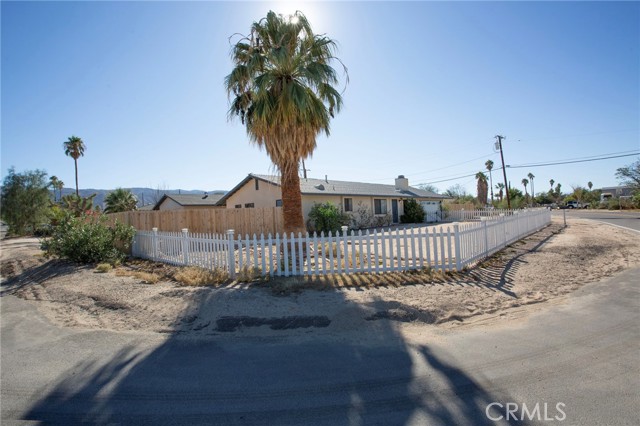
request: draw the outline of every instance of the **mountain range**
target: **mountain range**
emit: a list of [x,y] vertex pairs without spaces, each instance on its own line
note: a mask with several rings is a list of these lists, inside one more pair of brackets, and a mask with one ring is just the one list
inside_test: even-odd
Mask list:
[[[159,189],[135,187],[133,188],[124,188],[131,191],[138,200],[138,207],[142,207],[148,205],[155,205],[158,200],[165,194],[203,194],[206,192],[210,194],[225,193],[228,191],[224,190],[194,190],[172,189]],[[108,193],[113,191],[113,189],[95,189],[89,188],[87,189],[79,189],[79,193],[81,197],[88,197],[95,193],[94,204],[103,208],[104,208],[104,199]],[[62,196],[71,194],[75,194],[75,188],[62,188]],[[57,190],[55,194],[56,199],[59,199],[60,195]]]

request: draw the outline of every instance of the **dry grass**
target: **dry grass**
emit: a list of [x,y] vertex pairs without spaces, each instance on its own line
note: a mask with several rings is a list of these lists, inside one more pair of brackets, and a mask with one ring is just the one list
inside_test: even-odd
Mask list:
[[198,267],[191,266],[189,267],[180,268],[173,276],[175,280],[185,285],[194,286],[199,286],[220,284],[228,281],[229,277],[227,272],[219,269],[210,270]]
[[246,283],[261,280],[262,278],[262,270],[257,267],[250,267],[244,266],[238,273],[236,277],[236,281]]
[[123,269],[117,269],[115,272],[116,276],[127,276],[135,278],[146,284],[154,284],[158,282],[163,278],[158,274],[142,271],[134,271]]
[[105,273],[110,271],[113,269],[111,264],[107,263],[101,263],[96,266],[95,271],[97,273]]

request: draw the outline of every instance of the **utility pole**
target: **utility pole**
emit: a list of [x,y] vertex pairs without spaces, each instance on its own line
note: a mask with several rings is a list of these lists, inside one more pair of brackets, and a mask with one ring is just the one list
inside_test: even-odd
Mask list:
[[309,170],[307,170],[305,164],[304,159],[302,159],[302,163],[303,177],[306,181],[307,177],[307,171],[311,171]]
[[508,208],[509,210],[511,209],[511,205],[509,193],[509,188],[506,173],[506,169],[504,161],[503,151],[502,144],[502,139],[506,139],[505,137],[500,135],[496,135],[495,138],[499,141],[495,144],[499,147],[501,157],[503,174],[507,199]]

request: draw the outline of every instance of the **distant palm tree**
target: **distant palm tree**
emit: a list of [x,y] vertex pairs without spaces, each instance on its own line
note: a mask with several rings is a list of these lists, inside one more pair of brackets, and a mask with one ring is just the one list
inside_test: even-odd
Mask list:
[[550,182],[551,191],[553,191],[553,186],[555,182],[554,179],[550,179],[549,184]]
[[590,191],[592,190],[593,184],[590,180],[588,183],[589,184],[587,184]]
[[56,202],[56,195],[55,191],[58,190],[60,194],[59,200],[60,198],[61,200],[61,191],[64,186],[64,182],[63,182],[57,178],[58,177],[54,175],[50,177],[50,184],[53,189],[54,195],[54,202]]
[[476,174],[477,184],[477,192],[478,202],[484,207],[487,203],[487,196],[488,188],[486,175],[481,171]]
[[330,121],[341,108],[342,96],[334,86],[338,83],[336,70],[330,65],[335,59],[336,42],[326,36],[314,34],[306,17],[300,11],[288,17],[269,11],[266,17],[251,26],[251,32],[232,46],[231,54],[234,67],[225,80],[226,90],[231,102],[229,117],[238,116],[244,125],[251,142],[263,148],[281,175],[284,228],[285,232],[305,231],[300,187],[299,162],[312,154],[317,146],[316,137],[322,132],[329,136]]
[[534,202],[535,204],[535,198],[534,183],[534,179],[535,177],[531,172],[527,174],[531,184],[531,192],[532,206]]
[[503,191],[505,187],[503,183],[499,183],[494,187],[499,190],[498,195],[501,203],[503,200],[503,196],[504,192]]
[[136,198],[131,191],[120,188],[118,188],[111,192],[104,199],[106,206],[104,213],[114,213],[127,211],[136,210],[137,202]]
[[78,181],[78,168],[77,161],[79,157],[84,155],[85,145],[81,138],[74,136],[70,136],[67,141],[63,143],[65,151],[65,155],[72,157],[74,159],[75,169],[75,177],[76,191],[76,195],[79,196]]
[[493,206],[494,198],[493,188],[492,179],[492,171],[494,164],[495,163],[491,160],[487,160],[485,163],[485,165],[490,175],[490,185],[489,185],[491,189],[491,203]]
[[527,186],[529,184],[529,180],[525,178],[523,178],[521,182],[523,185],[525,189],[525,201],[528,197]]

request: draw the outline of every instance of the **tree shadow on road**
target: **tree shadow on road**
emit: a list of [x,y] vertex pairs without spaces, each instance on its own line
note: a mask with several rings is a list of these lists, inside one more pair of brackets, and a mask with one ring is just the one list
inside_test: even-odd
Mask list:
[[[455,364],[453,355],[434,345],[409,343],[399,331],[396,318],[390,317],[366,321],[372,310],[343,298],[344,309],[362,319],[354,329],[346,330],[339,317],[260,317],[248,310],[235,317],[218,317],[199,334],[174,332],[162,343],[154,347],[126,343],[111,359],[96,358],[96,348],[78,347],[79,351],[86,352],[87,358],[61,374],[59,382],[48,385],[42,397],[25,412],[21,420],[37,421],[41,424],[221,424],[344,425],[395,424],[474,425],[496,424],[487,418],[486,408],[491,402],[509,400],[508,394],[495,395],[472,373]],[[184,313],[185,317],[197,311],[215,312],[220,302],[214,296],[202,299]],[[269,327],[268,333],[252,333],[264,327]],[[98,332],[108,339],[110,332]],[[296,298],[289,298],[286,303],[295,303]]]

